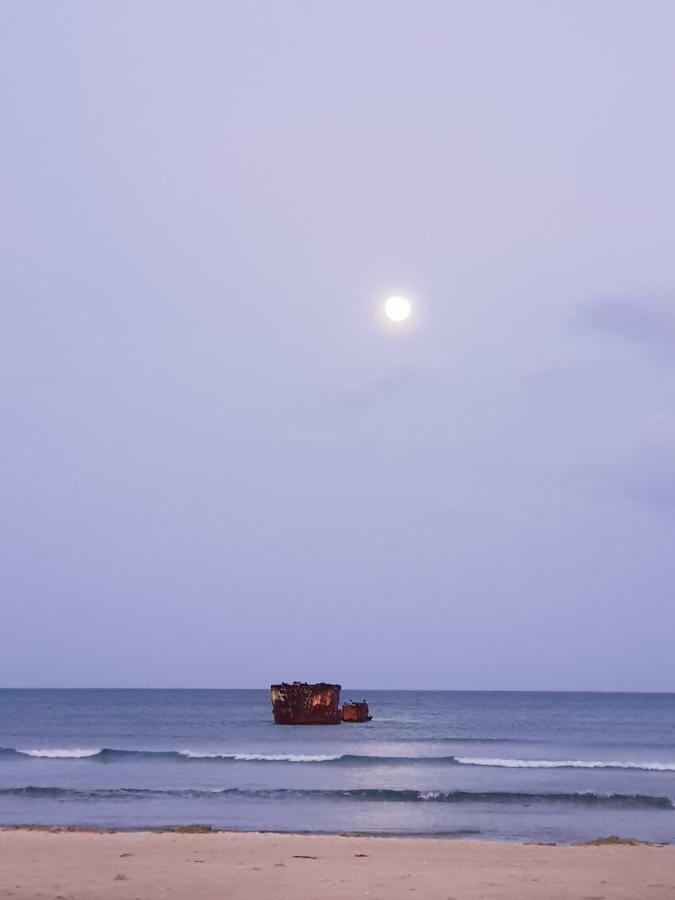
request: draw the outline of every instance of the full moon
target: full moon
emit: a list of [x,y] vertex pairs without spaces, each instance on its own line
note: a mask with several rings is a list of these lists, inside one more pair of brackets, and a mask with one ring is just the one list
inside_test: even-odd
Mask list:
[[392,296],[385,301],[384,308],[385,314],[392,322],[401,322],[407,319],[411,313],[411,305],[407,298],[400,296]]

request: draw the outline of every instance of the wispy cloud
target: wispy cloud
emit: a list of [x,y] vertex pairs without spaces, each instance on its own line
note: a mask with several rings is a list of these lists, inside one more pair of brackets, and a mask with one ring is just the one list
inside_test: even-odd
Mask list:
[[664,413],[650,423],[650,428],[633,446],[617,474],[624,489],[638,501],[659,509],[675,519],[675,415]]
[[598,334],[632,344],[651,354],[658,354],[675,365],[675,294],[668,296],[650,295],[638,296],[634,295],[598,299],[585,303],[580,310],[580,320],[583,327]]
[[651,509],[675,523],[675,416],[673,412],[664,411],[651,419],[646,428],[642,428],[630,443],[614,448],[613,452],[605,454],[604,459],[597,461],[585,470],[595,482],[632,504]]
[[624,434],[631,434],[611,450],[605,449],[604,457],[596,474],[601,481],[630,502],[649,507],[675,521],[675,378],[675,293],[663,294],[653,292],[600,298],[588,301],[578,309],[577,324],[585,335],[633,348],[647,364],[657,364],[628,376],[643,379],[629,386],[642,385],[641,399],[637,404],[634,390],[622,410],[625,420]]
[[342,384],[330,392],[334,401],[345,406],[363,407],[382,400],[402,395],[415,385],[430,378],[435,379],[437,373],[428,368],[408,365],[396,367],[380,371]]

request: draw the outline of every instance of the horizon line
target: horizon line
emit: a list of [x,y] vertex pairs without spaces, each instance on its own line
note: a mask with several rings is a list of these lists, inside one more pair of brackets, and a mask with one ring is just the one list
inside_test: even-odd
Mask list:
[[[602,689],[584,688],[580,689],[562,688],[537,689],[515,688],[511,689],[473,688],[366,688],[362,686],[357,689],[374,692],[425,693],[493,693],[562,694],[675,694],[675,690],[659,689]],[[74,690],[85,691],[225,691],[269,691],[269,687],[163,686],[93,686],[71,685],[67,686],[23,685],[0,685],[0,691]],[[341,685],[341,690],[357,690],[355,687],[345,688]]]

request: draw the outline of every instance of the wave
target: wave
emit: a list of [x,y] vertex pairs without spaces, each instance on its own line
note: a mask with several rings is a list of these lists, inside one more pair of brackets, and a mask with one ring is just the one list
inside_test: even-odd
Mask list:
[[226,754],[183,750],[165,754],[182,757],[192,760],[220,760],[242,762],[275,762],[354,765],[398,765],[441,764],[458,765],[458,759],[453,756],[423,757],[395,756],[359,754],[346,754],[328,755],[238,753]]
[[[185,750],[142,750],[106,748],[72,749],[51,748],[35,749],[0,748],[0,756],[12,756],[36,758],[74,760],[82,759],[113,760],[151,758],[198,761],[317,763],[335,762],[353,759],[348,755],[330,755],[238,753],[225,753]],[[374,757],[365,757],[365,759],[378,759]]]
[[38,749],[24,749],[2,748],[0,753],[7,754],[14,754],[36,758],[67,759],[79,759],[90,758],[98,756],[104,751],[100,748],[86,749],[75,748],[69,749],[50,748]]
[[188,762],[219,762],[284,763],[358,766],[455,765],[506,768],[559,769],[607,769],[658,772],[675,772],[675,762],[538,759],[439,756],[389,756],[358,754],[300,754],[284,753],[272,754],[239,752],[235,753],[225,753],[194,750],[143,750],[104,748],[54,748],[30,749],[0,748],[0,756],[12,756],[49,759],[110,761],[149,758]]
[[503,768],[568,769],[611,769],[653,771],[675,772],[675,762],[662,762],[582,760],[516,759],[457,757],[456,762],[461,765],[483,766]]
[[196,789],[178,789],[160,790],[140,788],[122,788],[82,790],[58,787],[26,786],[0,789],[0,796],[15,796],[32,798],[83,801],[116,800],[136,800],[172,797],[176,798],[213,799],[221,798],[342,800],[368,802],[439,803],[511,805],[554,804],[575,804],[585,806],[606,806],[626,808],[653,808],[673,810],[673,801],[668,797],[634,794],[599,794],[592,792],[558,793],[539,793],[517,792],[427,791],[399,789],[355,789],[333,790],[309,789],[246,789],[232,788],[208,790]]
[[279,762],[302,763],[316,763],[337,762],[349,757],[343,755],[317,755],[295,754],[273,754],[239,753],[228,754],[216,753],[207,753],[195,751],[183,750],[176,751],[176,755],[192,760],[224,760],[250,762]]
[[404,757],[350,754],[272,754],[239,752],[229,753],[188,750],[141,750],[106,748],[82,749],[61,749],[55,748],[29,749],[0,748],[0,755],[55,759],[81,759],[114,760],[150,758],[193,762],[206,761],[268,763],[300,763],[323,764],[329,763],[371,765],[392,764],[390,765],[437,763],[455,764],[456,760],[454,756],[431,757]]

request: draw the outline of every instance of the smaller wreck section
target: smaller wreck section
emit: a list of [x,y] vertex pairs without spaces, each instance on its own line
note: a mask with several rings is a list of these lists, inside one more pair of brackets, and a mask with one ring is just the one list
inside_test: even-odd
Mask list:
[[311,684],[299,682],[275,684],[271,686],[271,700],[275,724],[320,725],[333,725],[342,723],[342,711],[339,706],[341,685],[327,683]]
[[372,717],[369,712],[368,702],[364,701],[349,701],[344,704],[342,713],[344,722],[349,722],[359,723],[371,721]]

